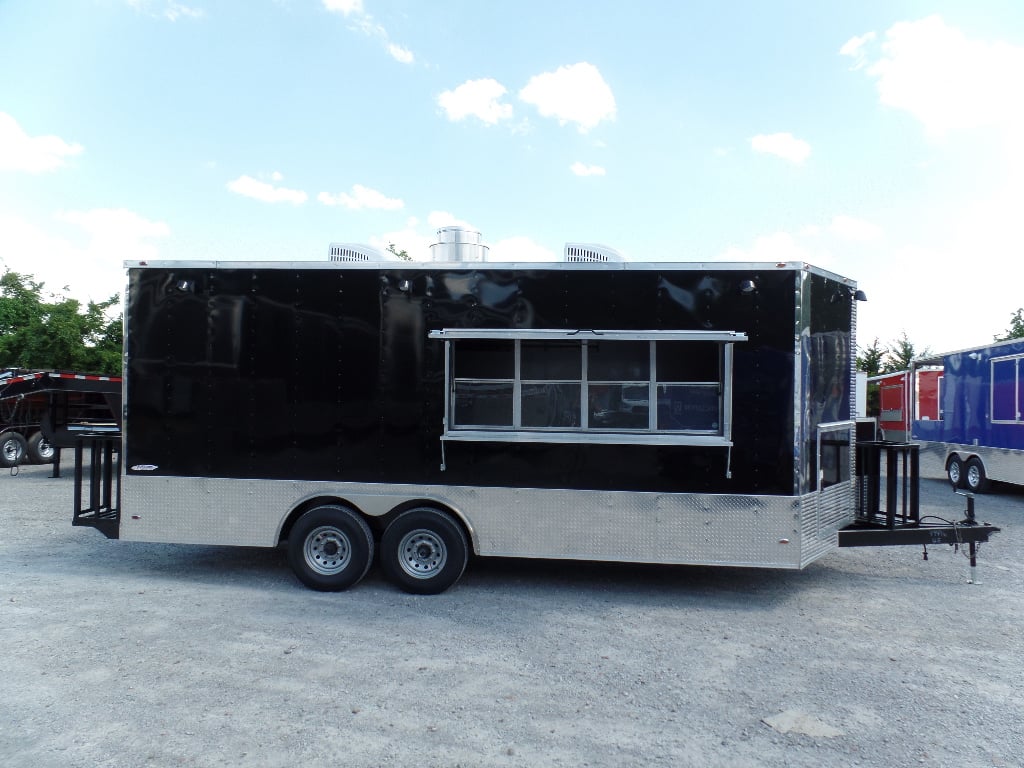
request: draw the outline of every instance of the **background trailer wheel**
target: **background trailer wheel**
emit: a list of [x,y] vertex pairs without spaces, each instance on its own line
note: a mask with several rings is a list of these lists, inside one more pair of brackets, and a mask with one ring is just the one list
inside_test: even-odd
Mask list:
[[36,432],[29,437],[27,444],[27,452],[29,460],[33,463],[40,464],[44,464],[52,462],[56,451],[52,444],[47,441],[41,432]]
[[0,466],[5,467],[13,467],[18,465],[24,457],[26,453],[27,447],[26,441],[22,435],[16,432],[11,431],[0,434]]
[[300,581],[308,587],[320,591],[341,591],[358,583],[368,571],[373,559],[373,538],[369,527],[360,515],[350,508],[338,505],[325,505],[310,509],[301,516],[292,528],[288,541],[288,556],[290,564]]
[[468,561],[469,549],[466,536],[460,524],[447,513],[431,508],[417,508],[402,513],[388,526],[381,540],[381,566],[387,578],[407,592],[418,594],[438,594],[454,584],[461,577]]
[[978,493],[984,493],[989,490],[990,484],[985,471],[984,465],[981,460],[975,457],[968,460],[964,468],[964,485],[971,491]]
[[947,466],[947,475],[950,482],[954,488],[959,488],[963,487],[964,477],[964,466],[962,461],[959,457],[955,455],[949,459]]

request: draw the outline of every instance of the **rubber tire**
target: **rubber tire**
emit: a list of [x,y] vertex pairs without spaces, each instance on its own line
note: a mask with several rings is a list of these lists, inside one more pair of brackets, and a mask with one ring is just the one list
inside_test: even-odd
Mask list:
[[27,442],[27,452],[30,462],[37,464],[45,464],[52,463],[56,454],[56,450],[52,444],[47,441],[41,432],[35,432],[29,438]]
[[965,466],[964,476],[964,484],[967,489],[976,493],[986,493],[990,487],[990,482],[987,477],[982,461],[976,457],[968,460]]
[[19,464],[24,460],[27,450],[27,444],[24,437],[19,433],[12,431],[0,434],[0,467],[13,467]]
[[[449,514],[433,508],[423,507],[409,510],[396,517],[386,529],[381,539],[380,560],[382,570],[387,579],[409,593],[424,595],[441,593],[456,583],[466,568],[469,556],[469,548],[465,532],[460,524]],[[411,568],[404,565],[409,561],[403,549],[403,540],[415,532],[420,532],[440,544],[443,551],[443,565],[436,570],[428,573],[410,573]]]
[[[288,559],[293,570],[300,581],[309,588],[319,591],[342,591],[357,584],[367,573],[373,561],[374,549],[373,535],[366,521],[355,510],[339,505],[323,505],[308,510],[295,523],[288,537]],[[336,572],[326,574],[307,559],[307,553],[315,562],[316,558],[318,532],[322,536],[326,534],[344,539],[350,554],[348,562]]]
[[957,456],[953,456],[949,461],[947,465],[947,475],[950,482],[954,488],[963,488],[965,479],[964,462]]

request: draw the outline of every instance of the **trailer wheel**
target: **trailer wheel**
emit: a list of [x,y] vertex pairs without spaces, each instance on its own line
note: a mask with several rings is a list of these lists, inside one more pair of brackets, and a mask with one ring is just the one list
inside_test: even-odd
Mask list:
[[0,466],[5,467],[13,467],[18,465],[22,460],[26,454],[27,446],[25,439],[21,434],[13,431],[0,434]]
[[454,584],[461,576],[467,566],[469,549],[466,536],[460,524],[448,514],[432,508],[416,508],[402,513],[386,529],[381,540],[381,566],[387,578],[405,591],[416,594],[438,594]]
[[53,445],[45,439],[44,435],[40,432],[36,432],[27,440],[27,451],[30,462],[40,464],[45,464],[53,461],[56,451]]
[[954,488],[959,488],[963,487],[964,479],[964,465],[962,461],[959,457],[954,455],[948,462],[947,467],[947,475],[950,482]]
[[966,487],[968,490],[979,493],[984,493],[988,491],[990,486],[990,482],[987,477],[983,464],[980,459],[975,457],[968,460],[965,466],[964,478]]
[[373,536],[365,520],[353,510],[339,505],[325,505],[310,509],[299,518],[289,535],[288,548],[289,563],[299,579],[309,588],[320,591],[341,591],[358,583],[368,571],[373,559]]

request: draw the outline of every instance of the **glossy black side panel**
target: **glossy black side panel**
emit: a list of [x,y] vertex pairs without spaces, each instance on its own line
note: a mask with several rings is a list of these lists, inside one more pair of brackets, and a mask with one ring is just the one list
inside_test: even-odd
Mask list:
[[800,314],[803,381],[802,447],[801,476],[798,481],[798,491],[805,492],[817,489],[817,427],[824,423],[846,421],[852,419],[852,398],[854,354],[851,333],[852,304],[855,300],[850,290],[820,275],[809,275],[804,282]]
[[[604,489],[790,494],[794,487],[795,316],[799,274],[790,269],[755,272],[674,269],[504,271],[493,269],[188,269],[131,269],[126,316],[127,387],[126,460],[127,471],[186,476],[332,479],[361,482],[422,483]],[[446,449],[447,472],[440,469],[444,389],[444,343],[427,339],[428,331],[447,327],[643,329],[704,329],[744,331],[750,340],[735,344],[732,479],[726,479],[726,449],[717,448],[448,442]],[[754,279],[757,291],[743,294],[739,282]]]

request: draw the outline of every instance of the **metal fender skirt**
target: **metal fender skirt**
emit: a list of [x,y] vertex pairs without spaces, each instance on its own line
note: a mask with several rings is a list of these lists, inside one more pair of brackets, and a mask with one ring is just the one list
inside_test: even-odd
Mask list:
[[289,513],[303,503],[319,498],[338,498],[373,518],[411,501],[448,507],[465,523],[477,555],[493,556],[800,569],[838,546],[838,530],[854,520],[852,484],[846,483],[801,497],[784,496],[726,495],[447,486],[388,485],[311,481],[126,476],[120,536],[123,540],[275,547]]

